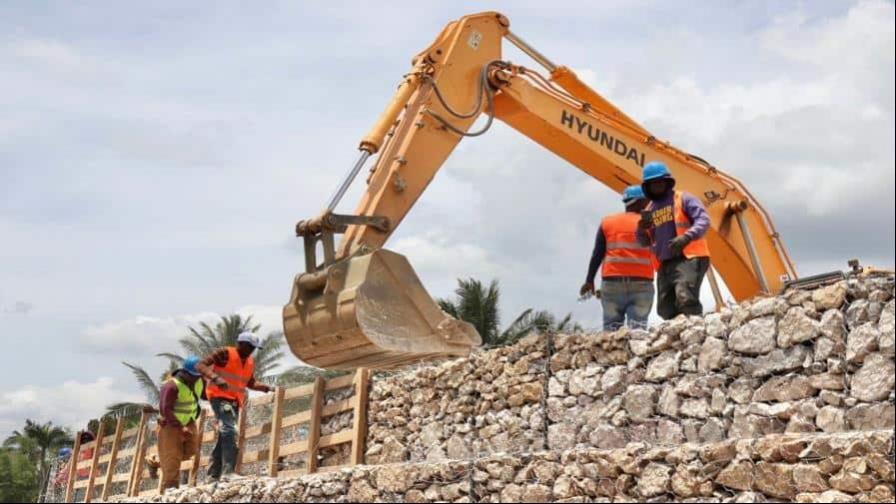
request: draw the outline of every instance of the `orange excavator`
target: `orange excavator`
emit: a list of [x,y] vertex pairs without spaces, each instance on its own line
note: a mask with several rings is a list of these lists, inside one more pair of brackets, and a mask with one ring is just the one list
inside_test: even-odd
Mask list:
[[[713,223],[707,235],[713,266],[737,301],[761,294],[775,294],[798,277],[768,214],[743,185],[708,162],[659,139],[579,79],[569,68],[558,66],[510,31],[507,17],[492,11],[464,17],[447,25],[432,44],[413,58],[411,70],[405,75],[389,105],[359,145],[360,157],[319,216],[298,222],[295,232],[305,240],[305,271],[296,276],[290,300],[283,310],[284,332],[294,354],[307,364],[328,369],[387,368],[438,358],[465,355],[482,341],[473,326],[444,314],[429,295],[405,257],[382,248],[456,146],[465,137],[484,135],[496,117],[617,192],[639,182],[645,162],[664,161],[677,181],[677,186],[703,200]],[[366,191],[351,216],[333,211],[370,156],[379,154],[368,175]],[[507,39],[541,66],[548,75],[502,60],[502,42]],[[711,269],[708,277],[717,302],[722,302],[717,280]],[[485,113],[484,124],[471,131],[476,120]],[[337,245],[335,235],[343,235]]]

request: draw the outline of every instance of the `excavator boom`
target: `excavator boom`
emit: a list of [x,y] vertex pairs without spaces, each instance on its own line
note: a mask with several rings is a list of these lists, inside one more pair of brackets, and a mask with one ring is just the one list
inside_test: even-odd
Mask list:
[[[557,66],[510,31],[508,18],[492,11],[464,17],[447,25],[432,44],[412,60],[412,67],[378,121],[360,143],[361,156],[319,217],[299,222],[296,233],[305,239],[306,271],[296,277],[291,298],[284,308],[284,330],[292,351],[306,363],[325,368],[392,367],[428,359],[464,355],[481,340],[473,327],[442,312],[427,293],[405,258],[382,248],[462,138],[484,134],[495,117],[618,192],[639,181],[645,162],[663,160],[677,179],[677,186],[703,200],[713,224],[707,236],[714,266],[736,300],[778,291],[797,274],[767,213],[739,181],[700,159],[659,140],[583,82],[569,68]],[[368,157],[378,154],[367,180],[367,188],[353,215],[336,215],[333,211]],[[508,39],[546,69],[549,76],[501,60],[501,40]],[[483,113],[488,119],[479,131],[469,130]],[[323,258],[317,258],[318,243],[323,245]],[[337,247],[333,235],[343,233]]]

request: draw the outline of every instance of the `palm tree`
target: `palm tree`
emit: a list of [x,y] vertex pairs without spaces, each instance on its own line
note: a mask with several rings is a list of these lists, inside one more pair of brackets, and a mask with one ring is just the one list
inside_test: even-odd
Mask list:
[[147,400],[147,403],[127,402],[114,403],[108,406],[106,416],[113,418],[126,417],[134,417],[146,408],[151,408],[159,402],[161,385],[176,371],[179,366],[171,361],[168,368],[160,377],[158,381],[153,380],[149,374],[143,367],[123,361],[122,364],[130,369]]
[[44,481],[49,471],[49,456],[53,454],[59,449],[72,443],[72,436],[68,431],[61,427],[55,425],[51,422],[41,423],[28,419],[22,431],[14,431],[4,442],[4,447],[14,448],[26,455],[33,461],[39,463],[40,473],[40,481]]
[[545,332],[559,332],[581,330],[580,326],[572,320],[571,313],[560,319],[547,311],[536,311],[531,308],[525,310],[520,314],[501,332],[500,327],[500,313],[498,305],[500,297],[500,290],[497,280],[492,280],[486,288],[478,279],[458,279],[458,286],[455,292],[457,300],[441,299],[437,301],[442,310],[454,317],[468,322],[475,326],[481,336],[485,347],[509,345],[515,342],[534,331]]
[[[261,328],[260,324],[253,324],[252,316],[243,317],[238,314],[224,316],[213,326],[203,321],[196,327],[189,326],[189,334],[178,341],[184,353],[164,352],[156,355],[169,360],[169,367],[159,380],[155,381],[143,367],[125,362],[122,364],[130,369],[147,399],[147,403],[122,402],[107,406],[107,415],[113,417],[127,417],[134,416],[146,408],[158,404],[161,385],[176,370],[181,366],[186,356],[191,355],[203,357],[222,347],[234,346],[239,335],[243,332],[256,332]],[[276,381],[272,373],[282,356],[283,336],[281,332],[272,332],[252,355],[255,365],[255,376],[260,381],[267,382]]]
[[[258,332],[261,324],[253,324],[251,315],[244,318],[238,314],[224,316],[213,326],[201,321],[198,328],[189,327],[190,334],[178,341],[185,353],[181,354],[171,353],[161,353],[157,356],[168,358],[172,363],[181,364],[186,355],[206,356],[219,348],[236,345],[239,334],[246,332]],[[253,355],[256,378],[262,381],[266,381],[271,378],[271,374],[284,354],[281,349],[283,345],[283,332],[271,332]]]

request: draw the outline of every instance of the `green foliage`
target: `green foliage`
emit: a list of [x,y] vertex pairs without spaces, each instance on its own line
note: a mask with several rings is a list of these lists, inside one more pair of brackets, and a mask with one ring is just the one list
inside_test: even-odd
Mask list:
[[[133,418],[146,408],[158,406],[160,387],[168,377],[181,366],[186,357],[192,355],[203,358],[221,347],[235,346],[240,332],[257,332],[261,326],[253,323],[252,316],[244,317],[238,314],[232,314],[221,318],[213,326],[203,321],[196,327],[188,327],[190,333],[180,339],[181,353],[171,352],[162,352],[156,355],[168,360],[169,366],[158,381],[154,380],[143,367],[126,362],[122,364],[130,369],[147,399],[147,403],[120,402],[107,406],[107,416],[112,418],[125,417]],[[253,353],[256,379],[263,382],[272,382],[277,380],[272,372],[283,355],[283,333],[274,331],[263,341],[261,346]]]
[[483,340],[483,346],[490,347],[509,345],[533,332],[560,332],[581,330],[581,326],[574,322],[570,313],[561,319],[546,311],[536,311],[531,308],[525,310],[514,319],[504,330],[500,330],[500,312],[499,308],[500,290],[497,280],[492,280],[487,287],[477,279],[458,279],[458,286],[455,292],[456,300],[440,299],[436,301],[442,310],[453,317],[469,322],[476,328]]
[[0,502],[5,503],[35,502],[39,493],[40,481],[37,465],[17,449],[3,448],[0,451]]
[[72,436],[67,430],[55,425],[51,422],[41,423],[28,419],[23,429],[14,431],[3,443],[3,448],[0,452],[0,502],[31,502],[36,499],[40,483],[46,480],[49,470],[51,460],[61,447],[72,445]]

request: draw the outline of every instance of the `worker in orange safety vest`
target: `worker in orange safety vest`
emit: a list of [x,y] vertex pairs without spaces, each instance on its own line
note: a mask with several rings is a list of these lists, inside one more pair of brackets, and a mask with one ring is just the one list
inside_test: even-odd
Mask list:
[[251,332],[243,332],[238,336],[236,346],[221,348],[202,360],[197,367],[207,380],[206,394],[218,423],[218,438],[213,452],[208,474],[214,479],[236,476],[235,471],[237,456],[237,437],[236,426],[240,410],[246,406],[248,389],[268,393],[272,388],[254,379],[255,364],[252,355],[260,345],[258,337]]
[[599,227],[585,282],[580,289],[580,297],[595,294],[594,279],[599,267],[602,278],[600,296],[603,312],[603,326],[605,330],[615,330],[623,326],[627,318],[629,327],[646,327],[653,303],[654,291],[654,260],[650,247],[639,242],[637,235],[641,211],[645,208],[648,202],[640,186],[630,186],[624,190],[623,199],[626,211],[605,217]]

